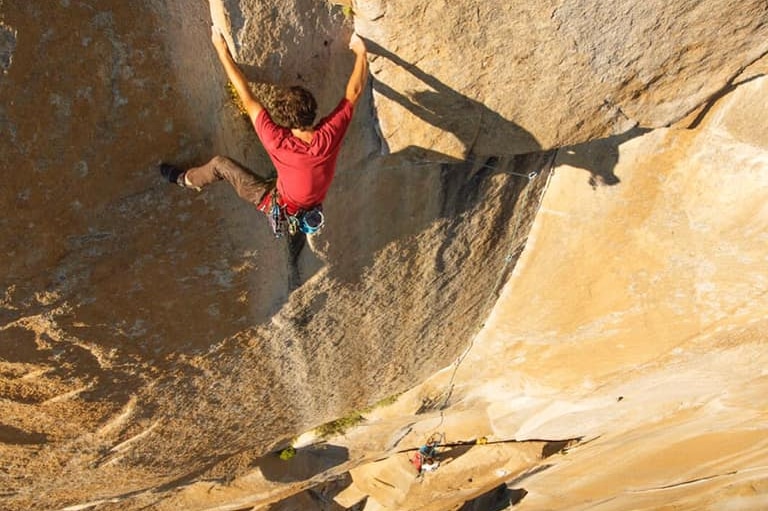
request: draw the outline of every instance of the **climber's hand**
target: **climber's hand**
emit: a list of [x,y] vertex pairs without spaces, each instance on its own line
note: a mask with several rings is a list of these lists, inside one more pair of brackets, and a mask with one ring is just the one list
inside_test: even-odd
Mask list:
[[359,37],[356,33],[353,33],[350,39],[349,48],[351,50],[356,54],[365,54],[367,50],[363,39]]
[[351,104],[355,105],[361,97],[366,84],[368,73],[367,52],[365,44],[362,38],[353,33],[350,39],[349,47],[355,54],[355,62],[353,70],[348,81],[345,93],[345,97]]

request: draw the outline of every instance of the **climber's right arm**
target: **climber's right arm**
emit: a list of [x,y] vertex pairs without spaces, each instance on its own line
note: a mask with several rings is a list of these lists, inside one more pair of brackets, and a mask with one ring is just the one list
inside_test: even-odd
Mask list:
[[211,38],[220,60],[230,81],[234,87],[240,99],[252,122],[255,122],[259,112],[265,107],[254,97],[247,80],[242,72],[235,62],[231,54],[224,38],[216,27],[212,25],[212,33]]
[[363,40],[357,34],[353,34],[350,40],[349,47],[355,54],[355,63],[346,88],[345,96],[354,106],[362,95],[368,76],[367,50]]

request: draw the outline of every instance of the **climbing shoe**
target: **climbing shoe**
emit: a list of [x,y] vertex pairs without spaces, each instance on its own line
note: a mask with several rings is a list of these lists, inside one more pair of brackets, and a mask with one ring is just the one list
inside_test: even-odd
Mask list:
[[167,180],[171,183],[176,184],[184,188],[190,188],[186,186],[184,177],[185,171],[173,165],[165,163],[160,163],[160,172],[163,178]]

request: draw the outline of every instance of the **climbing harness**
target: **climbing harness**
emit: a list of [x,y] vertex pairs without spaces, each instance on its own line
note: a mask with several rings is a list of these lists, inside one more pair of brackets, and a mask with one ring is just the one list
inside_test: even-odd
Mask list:
[[317,205],[307,210],[299,210],[293,214],[287,213],[287,206],[281,203],[277,188],[273,188],[269,198],[264,200],[257,209],[265,213],[268,217],[273,232],[276,238],[282,238],[287,231],[291,236],[301,232],[308,235],[316,234],[324,226],[324,216],[322,210],[322,204]]

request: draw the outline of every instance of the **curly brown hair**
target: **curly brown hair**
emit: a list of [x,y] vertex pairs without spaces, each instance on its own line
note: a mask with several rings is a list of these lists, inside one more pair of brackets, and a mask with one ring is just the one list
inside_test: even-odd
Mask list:
[[276,121],[288,128],[306,129],[310,129],[315,121],[317,109],[317,103],[311,92],[300,86],[292,86],[282,91],[276,97],[273,104],[274,112],[269,112],[276,117]]

